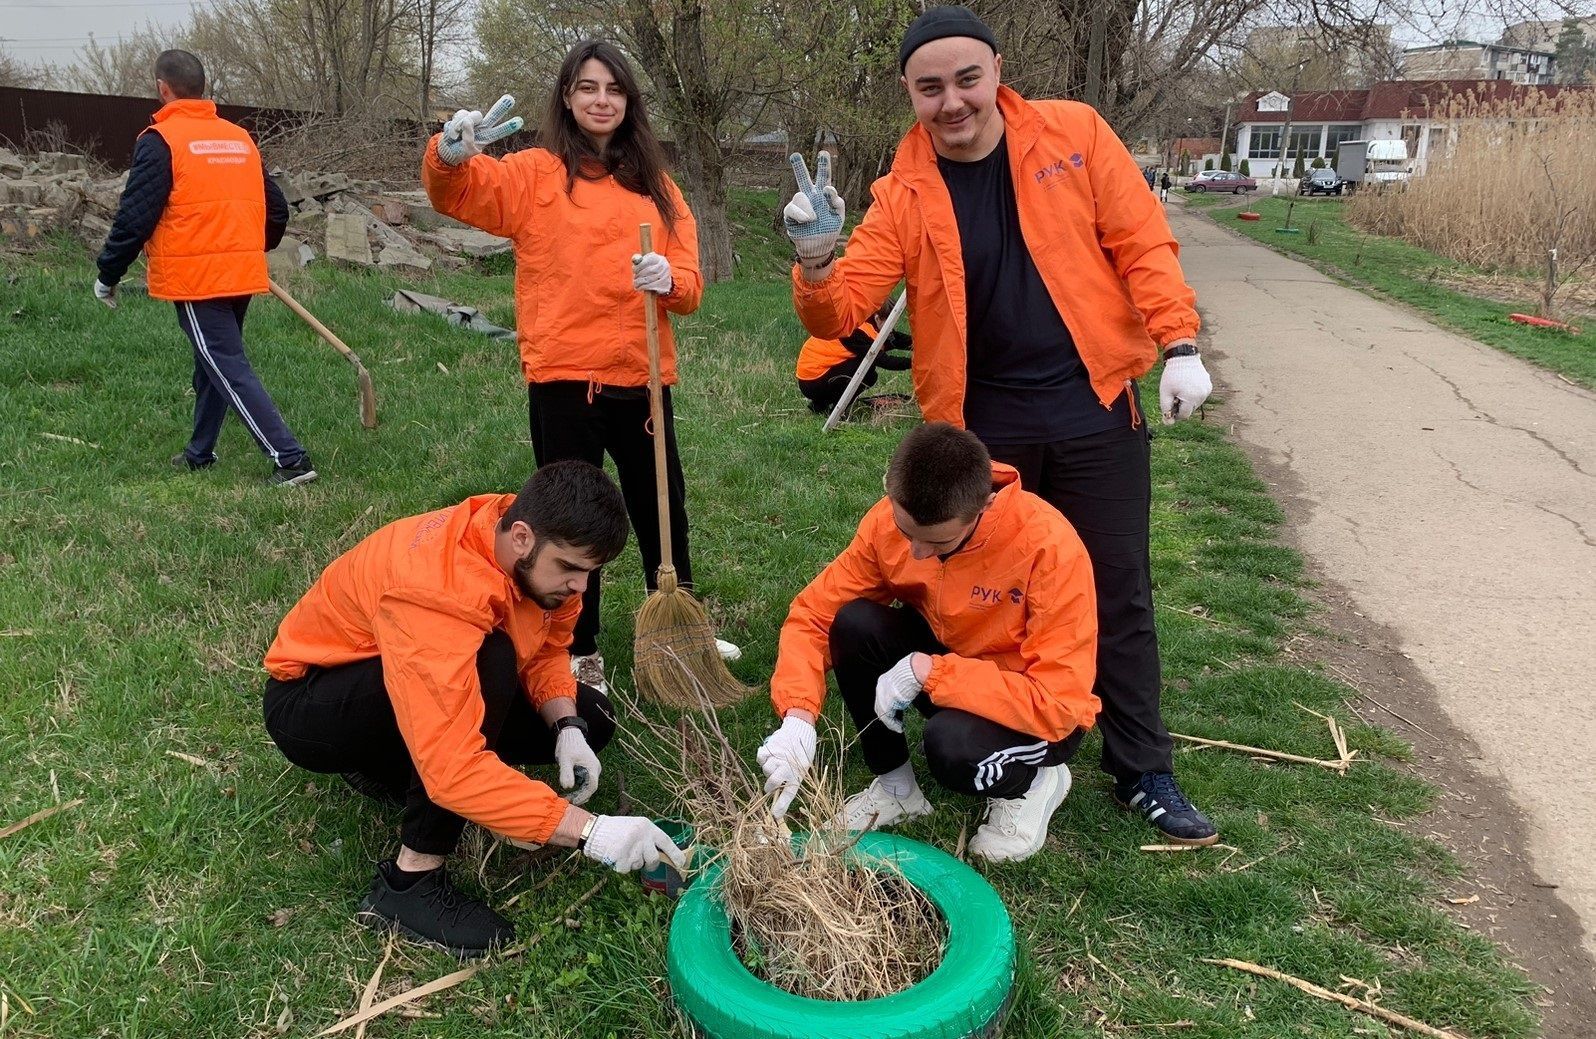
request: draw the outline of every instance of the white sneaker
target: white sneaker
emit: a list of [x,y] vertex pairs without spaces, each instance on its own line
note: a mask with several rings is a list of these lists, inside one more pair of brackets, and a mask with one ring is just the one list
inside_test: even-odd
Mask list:
[[933,809],[917,786],[908,797],[899,798],[892,795],[883,788],[878,777],[864,790],[846,799],[839,821],[850,831],[874,830],[891,827],[905,820],[930,814]]
[[733,662],[739,660],[742,655],[742,650],[738,646],[723,639],[715,638],[718,654],[724,662]]
[[590,687],[602,694],[607,694],[607,683],[605,673],[604,661],[600,653],[596,652],[588,655],[571,657],[571,670],[577,681]]
[[1013,799],[990,798],[985,818],[968,845],[970,853],[992,862],[1024,860],[1039,851],[1045,842],[1050,819],[1070,791],[1072,776],[1066,764],[1049,767],[1039,767],[1031,785],[1021,797]]

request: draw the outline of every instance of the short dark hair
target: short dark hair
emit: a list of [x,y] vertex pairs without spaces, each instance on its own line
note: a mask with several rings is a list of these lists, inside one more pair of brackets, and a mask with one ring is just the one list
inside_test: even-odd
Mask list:
[[990,456],[985,446],[973,433],[944,422],[930,422],[913,429],[897,447],[889,464],[886,480],[887,494],[918,524],[930,526],[956,519],[967,520],[979,514],[992,491],[992,473]]
[[499,529],[507,531],[514,522],[525,522],[540,541],[553,541],[593,556],[601,564],[616,558],[625,547],[629,528],[624,499],[615,483],[601,468],[580,460],[566,460],[549,464],[538,469],[522,488],[501,519]]
[[157,79],[166,83],[173,93],[183,98],[198,98],[203,95],[206,83],[204,68],[198,57],[188,51],[177,49],[168,49],[159,54],[155,63],[155,75]]

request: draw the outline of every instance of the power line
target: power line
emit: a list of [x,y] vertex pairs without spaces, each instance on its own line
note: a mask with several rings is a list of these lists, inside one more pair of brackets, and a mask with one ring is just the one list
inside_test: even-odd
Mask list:
[[104,39],[119,40],[127,37],[121,34],[101,37],[91,33],[84,36],[40,37],[22,37],[16,38],[0,37],[0,42],[25,44],[58,42],[62,43],[81,42]]
[[117,0],[114,2],[62,3],[26,3],[8,2],[4,3],[5,9],[42,9],[49,10],[83,8],[125,8],[136,7],[140,8],[161,7],[196,7],[208,0],[155,0],[149,3],[137,2],[123,2]]

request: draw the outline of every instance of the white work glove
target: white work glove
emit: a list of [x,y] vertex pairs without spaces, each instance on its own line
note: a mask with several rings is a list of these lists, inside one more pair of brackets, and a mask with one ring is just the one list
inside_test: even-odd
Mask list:
[[598,757],[590,747],[581,731],[571,726],[560,731],[556,739],[555,756],[559,772],[559,781],[562,789],[567,790],[578,787],[568,798],[572,804],[581,805],[596,791],[602,769]]
[[1159,395],[1163,423],[1167,425],[1191,415],[1206,401],[1212,390],[1212,382],[1198,355],[1176,356],[1166,361],[1160,381]]
[[890,730],[901,733],[904,729],[903,714],[924,688],[913,672],[912,653],[905,656],[888,671],[882,674],[877,681],[874,708],[878,719]]
[[590,858],[623,873],[657,865],[663,856],[679,869],[684,868],[686,863],[685,855],[662,830],[647,818],[636,816],[601,816],[596,818],[582,853]]
[[438,151],[439,159],[447,165],[456,166],[481,153],[484,147],[520,130],[525,121],[518,116],[499,123],[515,104],[513,95],[504,94],[485,116],[481,111],[458,110],[444,125]]
[[651,292],[661,295],[668,295],[673,287],[673,276],[669,262],[666,257],[656,252],[649,252],[645,254],[634,254],[632,258],[633,278],[634,289],[644,292]]
[[94,284],[93,289],[95,297],[107,307],[114,310],[118,308],[117,293],[117,285],[106,285],[97,279]]
[[[833,255],[844,222],[845,202],[830,183],[831,171],[831,154],[822,150],[817,156],[815,176],[812,181],[803,155],[792,153],[789,160],[799,189],[783,211],[784,226],[799,258],[801,268],[812,262],[820,269],[824,268],[821,260]],[[803,272],[807,278],[811,272],[806,268]]]
[[773,815],[778,818],[783,815],[795,797],[812,763],[816,751],[817,735],[814,725],[804,719],[790,715],[785,717],[780,727],[768,736],[757,752],[757,760],[767,778],[764,790],[765,794],[778,793],[773,805]]

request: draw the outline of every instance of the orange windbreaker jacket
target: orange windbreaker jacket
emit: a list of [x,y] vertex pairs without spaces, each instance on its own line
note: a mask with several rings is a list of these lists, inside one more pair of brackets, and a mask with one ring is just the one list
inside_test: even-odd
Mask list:
[[429,144],[421,167],[422,181],[436,211],[512,241],[516,260],[515,285],[517,331],[524,375],[528,382],[578,380],[620,386],[643,386],[649,381],[644,301],[632,284],[631,257],[639,251],[639,224],[652,224],[655,249],[669,260],[674,282],[671,294],[658,299],[662,379],[667,386],[677,382],[674,342],[666,311],[687,315],[698,309],[703,289],[694,219],[676,184],[666,181],[680,215],[670,237],[651,199],[620,187],[611,176],[597,181],[578,178],[567,195],[564,160],[542,148],[513,152],[501,160],[481,154],[454,168],[443,163],[437,156],[438,134]]
[[265,251],[266,204],[260,154],[247,131],[217,115],[215,102],[199,99],[181,99],[168,103],[155,113],[153,125],[143,132],[160,134],[171,152],[172,189],[155,229],[144,246],[148,259],[148,290],[150,297],[172,301],[193,301],[267,292],[268,269]]
[[994,462],[993,481],[997,495],[964,547],[946,559],[913,559],[909,543],[895,525],[889,499],[883,498],[865,515],[851,544],[796,597],[782,629],[770,695],[779,716],[796,707],[818,714],[825,698],[829,632],[838,610],[860,598],[885,604],[900,601],[922,614],[948,653],[936,655],[924,689],[937,706],[964,710],[1044,740],[1055,741],[1094,722],[1101,704],[1093,692],[1097,627],[1094,584],[1087,552],[1068,520],[1039,497],[1020,488],[1017,470]]
[[396,521],[380,529],[334,561],[283,620],[264,661],[269,674],[286,682],[302,677],[309,667],[331,667],[379,656],[398,726],[430,798],[437,804],[498,833],[525,840],[547,842],[569,805],[551,789],[508,765],[486,747],[481,728],[485,710],[475,660],[484,638],[495,629],[506,632],[515,646],[523,687],[534,706],[577,694],[567,652],[581,604],[578,597],[551,614],[523,595],[494,559],[494,529],[515,496],[492,494],[471,497],[458,506]]
[[[1156,362],[1159,346],[1198,334],[1194,292],[1186,285],[1178,260],[1178,247],[1160,206],[1130,154],[1106,122],[1088,105],[1066,101],[1029,102],[1005,86],[998,92],[1022,233],[1048,291],[1073,338],[1100,401],[1107,408],[1124,389],[1126,380],[1142,376]],[[876,310],[899,281],[907,279],[908,307],[914,332],[913,379],[924,418],[962,425],[966,374],[966,302],[961,246],[954,211],[927,131],[917,124],[900,143],[891,171],[872,185],[873,200],[829,278],[817,284],[806,283],[795,265],[792,272],[794,303],[801,322],[817,337],[840,338]]]
[[[861,359],[862,355],[853,351],[839,339],[824,339],[811,335],[800,349],[795,368],[796,379],[809,380],[821,378],[833,367],[852,359]],[[859,326],[859,331],[873,339],[878,333],[876,326],[868,321]]]

